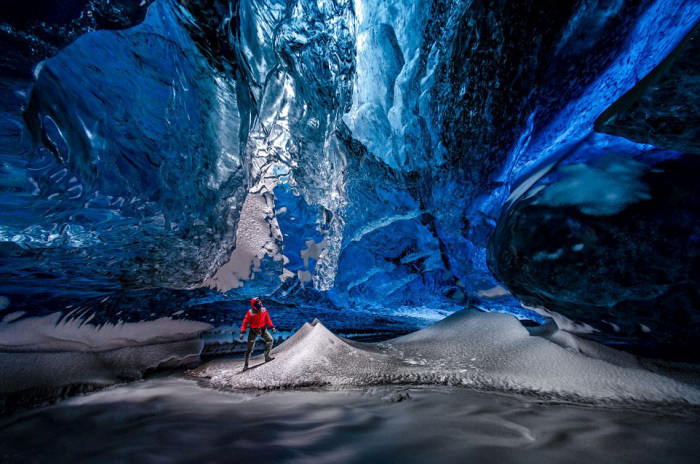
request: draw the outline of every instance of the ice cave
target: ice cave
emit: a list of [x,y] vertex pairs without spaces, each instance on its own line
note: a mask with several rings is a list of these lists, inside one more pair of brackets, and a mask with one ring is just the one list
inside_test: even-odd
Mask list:
[[700,416],[700,1],[694,0],[27,0],[0,4],[0,463],[200,462],[383,463],[699,462]]

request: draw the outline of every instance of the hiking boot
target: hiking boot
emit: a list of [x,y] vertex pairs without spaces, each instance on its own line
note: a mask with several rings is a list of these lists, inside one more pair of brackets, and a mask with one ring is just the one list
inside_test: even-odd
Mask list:
[[274,357],[269,356],[265,358],[265,362],[267,362],[271,361],[275,359]]

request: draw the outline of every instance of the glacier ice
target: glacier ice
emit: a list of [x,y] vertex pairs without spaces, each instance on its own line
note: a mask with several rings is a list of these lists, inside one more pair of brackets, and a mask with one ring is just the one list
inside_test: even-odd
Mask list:
[[[27,151],[25,159],[12,158],[11,166],[26,170],[34,188],[25,193],[29,206],[12,202],[3,211],[3,224],[12,225],[10,243],[21,249],[48,249],[42,259],[35,263],[37,272],[63,262],[59,268],[70,274],[71,259],[103,286],[106,281],[120,282],[123,287],[162,286],[184,288],[199,285],[211,271],[211,263],[223,263],[224,251],[233,247],[235,227],[244,184],[238,138],[239,113],[236,107],[235,82],[230,78],[212,73],[176,16],[183,13],[168,2],[158,2],[150,10],[145,22],[134,28],[116,32],[98,31],[81,37],[56,56],[43,63],[23,113],[28,128],[18,136]],[[189,270],[175,277],[167,257],[178,256],[178,265]],[[66,276],[56,269],[53,290]],[[44,146],[32,152],[27,139]],[[83,257],[72,258],[72,247]],[[9,219],[24,210],[17,220]]]
[[[0,294],[8,303],[0,316],[24,310],[24,317],[44,316],[79,306],[102,322],[118,322],[121,304],[129,322],[157,319],[179,311],[202,320],[230,324],[240,299],[259,293],[278,302],[292,329],[300,320],[295,307],[342,312],[351,331],[358,325],[390,330],[389,318],[395,308],[481,308],[543,323],[546,318],[529,307],[543,307],[595,328],[590,337],[649,354],[691,353],[697,339],[692,327],[697,317],[697,217],[694,210],[697,195],[682,172],[697,168],[687,154],[695,152],[693,130],[675,130],[677,121],[691,121],[697,68],[692,59],[700,9],[692,0],[539,3],[535,2],[338,0],[140,1],[67,2],[61,15],[49,9],[1,18],[0,41],[7,51],[0,65]],[[654,120],[651,137],[639,136],[638,116]],[[682,106],[662,106],[665,101],[679,101],[678,93],[688,96]],[[669,89],[676,74],[688,87]]]
[[489,243],[488,262],[495,275],[521,301],[528,305],[543,307],[594,327],[598,331],[585,336],[602,341],[618,340],[633,345],[637,353],[691,361],[696,356],[693,348],[699,341],[693,326],[697,320],[696,301],[697,234],[700,224],[696,211],[698,190],[694,178],[699,165],[694,156],[662,151],[654,147],[619,141],[609,146],[591,161],[581,163],[576,155],[533,184],[521,200],[504,212]]
[[599,116],[595,123],[596,130],[610,134],[621,136],[639,142],[652,144],[660,147],[689,153],[700,154],[700,136],[697,132],[698,120],[697,102],[694,96],[698,94],[700,83],[695,58],[698,54],[700,26],[696,25],[687,35],[675,50],[657,67]]
[[144,19],[147,9],[154,0],[144,0],[137,2],[126,0],[94,0],[87,2],[80,0],[66,0],[59,3],[44,1],[16,4],[3,4],[0,8],[0,16],[3,25],[0,37],[0,45],[5,53],[0,65],[3,75],[25,78],[31,75],[34,66],[42,60],[52,56],[86,32],[101,29],[124,29],[139,23]]
[[50,401],[70,391],[88,391],[96,387],[103,387],[127,380],[140,379],[144,373],[160,368],[182,367],[199,361],[203,346],[203,341],[200,335],[211,327],[206,323],[165,318],[135,323],[109,323],[98,326],[90,325],[90,318],[64,317],[60,312],[40,317],[27,317],[17,320],[22,314],[10,313],[0,323],[0,396],[3,400],[0,410],[4,413],[40,401]]
[[583,213],[590,215],[613,215],[622,211],[631,204],[644,200],[651,199],[648,186],[639,179],[646,169],[644,164],[625,158],[618,158],[601,156],[595,160],[595,164],[591,166],[579,163],[566,165],[558,169],[563,178],[550,184],[534,202],[551,206],[566,206],[575,205]]

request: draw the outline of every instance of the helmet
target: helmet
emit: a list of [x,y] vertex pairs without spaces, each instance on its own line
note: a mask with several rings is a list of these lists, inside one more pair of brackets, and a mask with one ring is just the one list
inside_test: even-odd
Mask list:
[[262,302],[259,296],[254,298],[251,298],[251,308],[254,310],[259,310],[262,306]]

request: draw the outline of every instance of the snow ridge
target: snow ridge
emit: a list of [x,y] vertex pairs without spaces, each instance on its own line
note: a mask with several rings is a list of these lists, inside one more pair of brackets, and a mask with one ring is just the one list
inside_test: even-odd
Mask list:
[[344,340],[336,336],[318,321],[305,324],[288,340],[273,350],[274,362],[259,364],[253,358],[250,371],[242,372],[242,360],[216,360],[191,371],[193,376],[210,378],[211,385],[217,388],[240,389],[271,389],[319,386],[339,388],[391,384],[463,386],[478,389],[525,393],[578,402],[629,403],[638,402],[700,404],[700,389],[645,370],[630,362],[627,354],[619,352],[619,359],[609,348],[601,347],[598,351],[588,341],[579,345],[586,348],[579,350],[576,343],[556,343],[546,338],[532,335],[512,316],[494,313],[479,313],[463,310],[423,330],[382,343],[361,343]]

